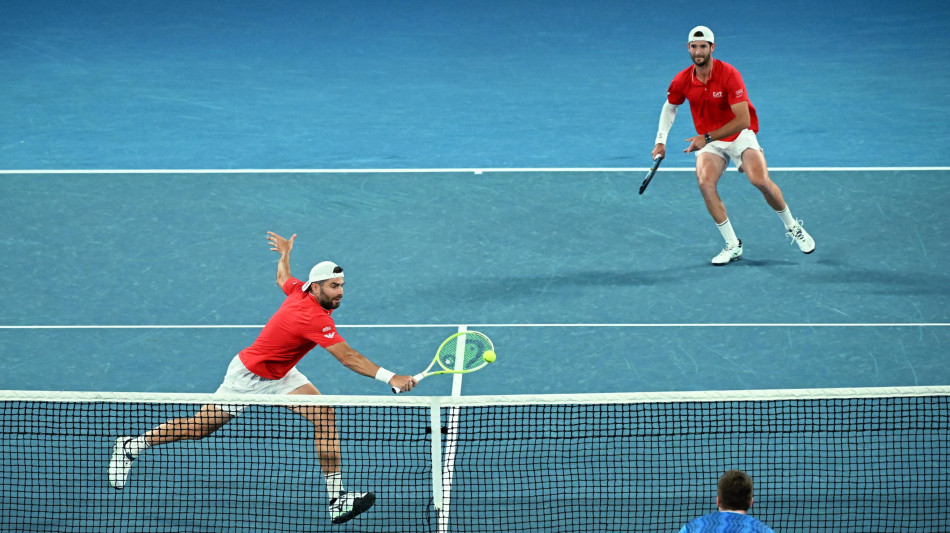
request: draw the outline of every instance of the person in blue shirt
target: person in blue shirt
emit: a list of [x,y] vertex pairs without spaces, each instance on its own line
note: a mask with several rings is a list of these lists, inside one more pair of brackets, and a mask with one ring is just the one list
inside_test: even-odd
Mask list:
[[775,533],[769,526],[746,513],[753,504],[753,481],[745,472],[738,470],[729,470],[721,476],[718,483],[717,500],[718,512],[704,515],[691,521],[681,528],[679,533]]

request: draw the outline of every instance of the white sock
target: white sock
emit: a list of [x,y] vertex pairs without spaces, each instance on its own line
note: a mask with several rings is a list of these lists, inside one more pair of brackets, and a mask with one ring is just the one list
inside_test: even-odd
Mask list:
[[344,492],[342,481],[342,472],[336,472],[334,473],[326,474],[325,477],[328,495],[331,500],[335,498],[339,497],[340,493]]
[[790,210],[787,205],[783,211],[775,211],[782,220],[788,230],[790,230],[797,225],[797,221],[796,221],[790,212]]
[[722,235],[725,240],[727,245],[737,245],[739,241],[728,218],[722,223],[717,225]]
[[136,437],[125,443],[124,447],[125,451],[133,457],[138,457],[148,446],[145,435]]

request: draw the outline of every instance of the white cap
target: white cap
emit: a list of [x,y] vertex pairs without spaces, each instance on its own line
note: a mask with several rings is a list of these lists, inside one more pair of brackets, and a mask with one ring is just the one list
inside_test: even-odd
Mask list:
[[696,41],[707,41],[711,43],[715,42],[713,33],[708,27],[704,26],[698,26],[689,31],[688,42],[689,43]]
[[311,284],[313,283],[335,278],[343,278],[344,276],[343,269],[331,261],[324,261],[316,265],[311,269],[307,283],[303,284],[302,291],[308,291]]

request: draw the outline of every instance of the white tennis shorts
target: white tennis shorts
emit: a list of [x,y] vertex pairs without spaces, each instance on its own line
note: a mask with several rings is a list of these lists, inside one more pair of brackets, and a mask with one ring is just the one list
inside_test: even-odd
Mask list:
[[[247,369],[237,354],[231,361],[223,381],[214,394],[220,395],[241,394],[277,395],[288,394],[300,387],[309,383],[308,378],[294,367],[282,378],[274,380],[261,377]],[[246,405],[222,404],[216,404],[216,407],[232,415],[237,415],[247,407]]]
[[696,152],[697,156],[702,153],[712,153],[719,156],[728,163],[730,159],[734,162],[737,168],[742,172],[742,165],[741,156],[744,151],[751,148],[763,152],[765,151],[758,145],[756,134],[752,130],[744,129],[734,141],[714,141]]

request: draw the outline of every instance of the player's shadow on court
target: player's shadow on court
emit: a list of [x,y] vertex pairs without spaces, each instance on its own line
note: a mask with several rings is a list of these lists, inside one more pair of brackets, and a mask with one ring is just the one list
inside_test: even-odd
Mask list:
[[786,260],[760,259],[750,259],[744,258],[723,267],[716,267],[712,265],[708,265],[712,268],[725,268],[758,267],[796,266],[800,263]]
[[928,272],[914,272],[896,269],[876,269],[855,267],[839,260],[831,259],[824,259],[817,262],[821,266],[831,268],[817,269],[809,275],[810,281],[817,283],[838,284],[845,286],[863,285],[868,287],[873,294],[893,294],[897,295],[910,294],[943,295],[950,294],[950,276]]
[[507,292],[518,294],[530,294],[548,292],[550,287],[565,286],[600,286],[604,287],[645,286],[669,284],[682,284],[687,280],[696,279],[695,271],[716,268],[710,265],[697,264],[661,269],[647,269],[632,267],[628,270],[602,270],[562,271],[552,275],[524,276],[511,276],[497,281],[505,287]]
[[679,266],[660,269],[651,269],[633,268],[628,271],[606,271],[596,272],[586,271],[582,273],[570,274],[563,274],[558,281],[568,284],[585,285],[620,286],[657,285],[669,283],[681,284],[685,282],[700,281],[710,276],[727,275],[737,269],[772,267],[799,266],[797,262],[769,259],[741,259],[727,265],[717,266],[703,262],[698,262]]
[[[579,286],[622,287],[673,285],[681,286],[686,285],[701,284],[710,279],[727,279],[737,271],[751,268],[792,267],[799,267],[801,263],[785,260],[763,259],[742,259],[725,266],[716,266],[700,261],[673,267],[652,269],[635,266],[622,270],[601,270],[585,269],[577,271],[562,271],[549,275],[525,276],[513,276],[493,280],[506,288],[507,293],[525,295],[547,293],[551,287],[564,286]],[[478,289],[480,293],[482,285],[480,284]]]

